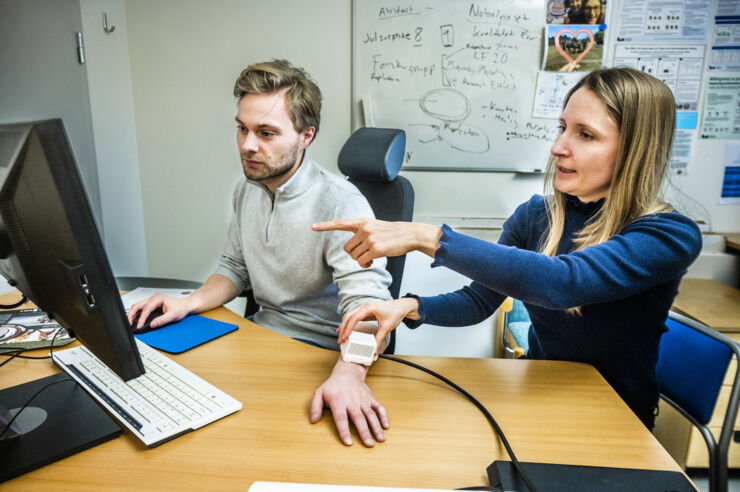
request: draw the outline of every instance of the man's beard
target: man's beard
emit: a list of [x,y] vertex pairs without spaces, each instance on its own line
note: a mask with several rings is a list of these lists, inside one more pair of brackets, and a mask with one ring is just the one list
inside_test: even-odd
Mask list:
[[268,166],[263,162],[261,166],[257,169],[251,169],[243,164],[243,171],[246,178],[253,181],[262,181],[281,176],[289,172],[295,164],[298,158],[298,151],[300,143],[298,141],[289,151],[281,155],[276,163]]

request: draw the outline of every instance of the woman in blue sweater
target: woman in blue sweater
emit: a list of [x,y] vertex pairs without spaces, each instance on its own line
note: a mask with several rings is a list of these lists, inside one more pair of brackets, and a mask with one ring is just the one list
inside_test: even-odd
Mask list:
[[478,323],[492,314],[507,296],[522,300],[533,322],[529,332],[529,358],[585,362],[594,365],[649,429],[653,427],[659,391],[655,373],[660,338],[681,278],[701,250],[701,235],[695,224],[661,200],[661,187],[669,163],[675,119],[674,99],[668,87],[653,77],[633,69],[615,68],[591,72],[568,93],[560,120],[560,133],[552,147],[544,197],[536,195],[520,206],[506,222],[497,245],[454,232],[447,226],[368,220],[349,220],[314,225],[315,230],[341,229],[356,232],[344,249],[361,264],[367,266],[378,256],[395,256],[417,249],[434,258],[433,266],[445,266],[472,279],[472,284],[458,291],[434,297],[408,296],[397,300],[366,303],[347,315],[338,331],[341,344],[360,320],[377,319],[379,341],[403,320],[411,329],[423,323],[446,326],[464,326]]

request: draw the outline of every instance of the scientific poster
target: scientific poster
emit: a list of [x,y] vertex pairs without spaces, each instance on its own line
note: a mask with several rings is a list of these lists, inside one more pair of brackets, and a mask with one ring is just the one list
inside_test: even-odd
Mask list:
[[701,91],[706,45],[674,45],[670,44],[654,45],[633,45],[617,44],[615,51],[613,66],[625,66],[634,68],[659,78],[672,90],[676,103],[677,110],[697,110]]
[[712,11],[712,2],[704,0],[625,0],[620,3],[620,27],[616,41],[623,42],[652,43],[698,41],[707,41]]
[[740,142],[731,142],[726,144],[724,160],[724,172],[721,195],[718,203],[723,205],[740,203]]
[[740,139],[740,74],[728,74],[724,75],[710,75],[707,84],[702,127],[700,134],[702,139]]
[[[713,27],[713,32],[709,70],[740,70],[740,15],[734,15],[722,16],[718,15],[715,19],[715,23]],[[740,6],[740,1],[735,4]]]

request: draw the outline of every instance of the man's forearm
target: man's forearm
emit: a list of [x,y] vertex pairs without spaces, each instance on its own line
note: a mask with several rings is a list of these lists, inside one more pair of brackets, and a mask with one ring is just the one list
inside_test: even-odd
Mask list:
[[191,302],[190,309],[190,313],[200,313],[220,306],[234,299],[238,294],[236,285],[227,277],[219,274],[213,274],[187,299]]
[[332,374],[338,374],[340,373],[351,374],[360,379],[359,380],[364,382],[366,376],[370,366],[367,366],[360,364],[343,360],[341,353],[333,369]]

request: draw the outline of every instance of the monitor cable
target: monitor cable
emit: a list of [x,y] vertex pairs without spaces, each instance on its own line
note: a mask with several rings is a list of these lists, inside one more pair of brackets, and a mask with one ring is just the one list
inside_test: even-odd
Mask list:
[[0,367],[6,364],[15,358],[24,359],[32,359],[37,360],[48,359],[52,357],[50,355],[44,356],[34,356],[20,355],[25,352],[32,349],[24,348],[19,349],[14,349],[3,352],[0,352],[0,356],[5,356],[9,358],[0,363]]
[[[378,357],[410,366],[428,374],[442,381],[456,390],[474,404],[484,415],[499,436],[515,468],[519,474],[522,480],[530,492],[536,492],[536,489],[523,469],[508,441],[499,425],[485,406],[469,393],[461,387],[447,378],[421,365],[393,356],[385,354],[379,354]],[[459,489],[460,490],[497,490],[489,487],[479,488],[478,487]]]
[[0,309],[13,309],[18,307],[22,305],[28,301],[28,299],[24,294],[19,302],[7,305],[0,304]]

